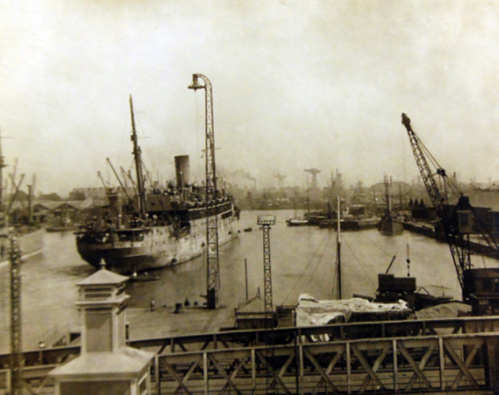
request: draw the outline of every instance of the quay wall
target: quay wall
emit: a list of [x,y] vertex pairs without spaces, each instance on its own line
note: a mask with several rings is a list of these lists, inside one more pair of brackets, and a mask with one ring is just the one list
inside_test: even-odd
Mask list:
[[[433,226],[426,223],[417,223],[406,221],[403,224],[404,229],[412,232],[417,233],[436,240],[440,242],[447,243],[444,233],[436,232],[433,227]],[[499,260],[499,256],[494,248],[488,246],[485,241],[481,242],[470,240],[470,246],[471,252],[483,255],[494,258]]]

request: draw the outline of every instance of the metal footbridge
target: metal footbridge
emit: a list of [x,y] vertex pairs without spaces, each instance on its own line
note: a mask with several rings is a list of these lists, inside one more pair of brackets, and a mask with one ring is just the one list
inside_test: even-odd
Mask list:
[[[455,392],[481,394],[499,393],[499,317],[465,317],[461,318],[338,324],[316,327],[296,327],[261,330],[234,331],[205,334],[129,341],[130,346],[156,352],[151,368],[153,393],[160,395],[173,394],[324,394],[334,393],[343,394],[366,393],[386,394],[399,393],[450,393]],[[79,355],[79,346],[65,346],[24,352],[24,385],[29,394],[53,394],[54,388],[47,375],[55,366]],[[8,393],[10,355],[0,355],[0,394]]]

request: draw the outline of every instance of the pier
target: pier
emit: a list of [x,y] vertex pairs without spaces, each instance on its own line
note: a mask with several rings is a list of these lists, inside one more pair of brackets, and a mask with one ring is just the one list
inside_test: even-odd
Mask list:
[[[436,240],[443,243],[448,243],[443,233],[436,232],[433,225],[423,222],[404,221],[403,224],[404,229]],[[497,255],[493,247],[491,247],[483,240],[477,235],[473,235],[472,239],[470,241],[470,249],[472,253],[483,255],[493,258],[497,259]]]

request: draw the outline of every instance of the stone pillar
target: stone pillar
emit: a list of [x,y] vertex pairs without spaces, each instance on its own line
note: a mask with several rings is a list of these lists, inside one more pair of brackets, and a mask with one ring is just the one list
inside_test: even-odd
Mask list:
[[76,304],[81,309],[82,331],[81,355],[73,360],[58,367],[49,373],[55,380],[55,395],[150,395],[150,376],[149,367],[154,354],[126,346],[126,336],[125,301],[129,296],[125,294],[126,283],[129,278],[111,272],[103,268],[86,279],[78,283],[80,297]]

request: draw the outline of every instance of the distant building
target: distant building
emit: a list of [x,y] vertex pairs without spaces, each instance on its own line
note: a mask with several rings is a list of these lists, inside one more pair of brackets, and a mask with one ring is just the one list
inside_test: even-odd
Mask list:
[[84,210],[92,206],[93,202],[93,199],[89,198],[82,201],[81,200],[71,201],[45,201],[35,202],[33,205],[33,216],[36,221],[41,222],[46,222],[55,219],[67,218],[71,220],[76,220],[79,214]]

